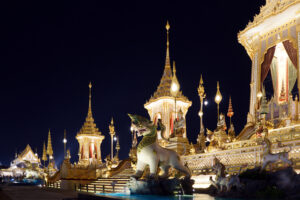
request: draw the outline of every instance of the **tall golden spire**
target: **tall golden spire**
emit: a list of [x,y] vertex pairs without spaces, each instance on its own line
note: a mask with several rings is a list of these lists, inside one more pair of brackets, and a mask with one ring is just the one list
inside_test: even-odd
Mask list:
[[176,70],[175,61],[173,61],[173,76],[176,76]]
[[44,162],[47,161],[47,155],[45,143],[44,141],[43,146],[43,150],[42,159]]
[[52,146],[51,137],[50,129],[49,128],[48,138],[47,151],[47,155],[48,153],[49,157],[52,157],[53,155],[53,150]]
[[165,67],[170,67],[170,61],[169,46],[169,32],[170,26],[168,20],[166,25],[167,35],[167,41],[166,56]]
[[85,121],[84,124],[78,133],[78,135],[83,135],[81,134],[88,135],[101,135],[101,133],[94,122],[93,116],[92,116],[91,99],[92,98],[91,91],[92,85],[90,81],[89,86],[89,102],[88,113]]
[[[153,97],[152,95],[150,99],[145,105],[145,106],[154,101],[162,97],[172,97],[172,95],[170,92],[171,85],[174,74],[176,74],[176,67],[174,66],[173,72],[175,72],[173,75],[170,62],[170,58],[169,47],[170,46],[169,39],[169,34],[170,26],[168,20],[165,29],[166,27],[167,32],[167,41],[166,56],[165,65],[162,77],[156,91],[154,92]],[[190,103],[188,99],[183,95],[181,91],[179,91],[177,97],[186,102]]]
[[87,118],[92,118],[92,114],[91,103],[91,97],[92,99],[91,91],[92,85],[90,81],[89,86],[89,101],[88,114]]

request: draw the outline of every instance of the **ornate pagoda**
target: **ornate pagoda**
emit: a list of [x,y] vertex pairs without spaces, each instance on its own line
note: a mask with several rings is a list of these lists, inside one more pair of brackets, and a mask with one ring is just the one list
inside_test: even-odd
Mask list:
[[273,95],[268,105],[270,111],[265,118],[273,128],[279,127],[280,119],[284,114],[292,120],[298,119],[299,112],[296,109],[298,102],[293,101],[292,90],[297,87],[295,84],[298,78],[298,91],[300,86],[299,75],[299,56],[300,36],[300,0],[267,0],[265,5],[260,8],[260,13],[254,17],[253,21],[248,24],[245,29],[239,32],[238,36],[238,40],[245,48],[252,62],[251,71],[250,96],[250,102],[249,111],[246,128],[243,133],[238,137],[241,139],[248,139],[253,131],[249,131],[254,127],[255,122],[257,121],[258,111],[260,105],[262,90],[262,86],[269,73],[272,79]]
[[78,155],[79,157],[78,165],[88,167],[86,166],[100,164],[102,163],[101,156],[101,144],[103,140],[105,137],[99,130],[94,122],[94,119],[92,114],[91,103],[91,91],[92,85],[90,82],[89,87],[89,102],[88,113],[85,121],[82,127],[78,133],[77,132],[76,139],[78,140],[79,146],[79,151]]
[[[188,144],[186,131],[186,127],[184,124],[184,130],[182,136],[176,136],[174,129],[176,119],[181,111],[184,121],[185,125],[185,117],[189,108],[193,103],[179,91],[175,98],[171,93],[171,85],[173,77],[176,76],[176,72],[175,63],[173,65],[173,74],[170,60],[169,45],[169,32],[170,26],[168,22],[166,26],[167,34],[167,40],[166,57],[164,71],[159,85],[153,95],[147,103],[143,106],[148,110],[151,120],[155,123],[160,119],[161,119],[166,128],[164,135],[163,134],[164,138],[170,138],[171,143],[165,144],[166,146],[179,152],[183,152],[183,146],[179,144],[185,143],[188,147]],[[158,140],[163,143],[162,136],[158,134]]]

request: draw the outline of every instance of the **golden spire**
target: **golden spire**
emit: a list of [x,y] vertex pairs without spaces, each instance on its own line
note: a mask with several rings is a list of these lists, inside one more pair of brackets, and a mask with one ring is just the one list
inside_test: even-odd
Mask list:
[[109,126],[109,130],[111,135],[114,135],[115,134],[115,130],[113,118],[112,117],[111,122]]
[[175,61],[173,61],[173,76],[176,76],[176,70]]
[[200,81],[200,85],[203,85],[204,84],[202,76],[202,75],[201,73]]
[[43,146],[43,150],[42,159],[43,161],[47,161],[47,155],[45,143],[44,141]]
[[[171,66],[170,62],[169,43],[169,32],[170,26],[168,20],[166,25],[167,35],[167,41],[166,56],[165,65],[162,77],[156,91],[154,93],[151,97],[150,100],[144,105],[146,106],[150,103],[162,97],[172,97],[172,95],[170,92],[171,85],[173,78]],[[179,98],[184,101],[188,103],[191,103],[179,90],[177,98]],[[174,67],[175,68],[175,72],[174,75],[176,72],[176,68]]]
[[47,151],[47,155],[48,153],[49,157],[53,156],[53,150],[52,146],[51,137],[50,129],[49,128],[48,138]]
[[89,102],[88,113],[85,121],[82,127],[78,133],[76,134],[79,135],[101,135],[101,133],[94,122],[93,115],[92,117],[91,100],[92,96],[91,95],[91,91],[92,85],[90,81],[89,86]]
[[167,43],[166,54],[166,58],[165,67],[170,67],[170,62],[169,47],[169,32],[170,26],[168,20],[166,25],[167,35]]
[[91,91],[92,85],[90,81],[89,86],[89,103],[88,114],[87,118],[92,118],[92,114],[91,103],[91,98],[92,94],[91,96]]

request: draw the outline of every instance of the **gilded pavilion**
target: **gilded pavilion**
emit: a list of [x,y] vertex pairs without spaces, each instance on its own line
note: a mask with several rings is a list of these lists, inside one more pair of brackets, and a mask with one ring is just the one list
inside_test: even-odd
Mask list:
[[[175,62],[173,62],[173,71],[171,65],[169,49],[169,32],[170,26],[168,22],[166,26],[167,34],[167,40],[166,57],[164,69],[162,77],[157,89],[151,97],[150,99],[144,106],[148,111],[151,120],[155,123],[157,123],[157,120],[161,119],[162,123],[165,125],[166,129],[164,137],[169,138],[171,142],[164,144],[164,142],[161,135],[158,135],[158,139],[162,144],[168,148],[173,149],[181,154],[184,153],[184,148],[187,149],[188,147],[188,143],[186,131],[186,126],[185,117],[187,113],[189,108],[193,103],[187,99],[180,90],[175,98],[171,93],[171,88],[172,78],[176,75],[176,71]],[[176,136],[174,132],[174,124],[179,112],[181,112],[183,116],[184,120],[184,131],[182,136]],[[182,143],[183,144],[187,147],[183,147]]]
[[94,122],[94,119],[92,114],[91,95],[91,91],[92,85],[90,82],[89,87],[89,103],[87,116],[85,121],[82,127],[78,133],[77,132],[76,139],[78,140],[79,146],[79,150],[78,154],[79,158],[78,165],[85,166],[93,165],[97,165],[102,163],[101,154],[101,144],[103,140],[105,137],[99,130]]

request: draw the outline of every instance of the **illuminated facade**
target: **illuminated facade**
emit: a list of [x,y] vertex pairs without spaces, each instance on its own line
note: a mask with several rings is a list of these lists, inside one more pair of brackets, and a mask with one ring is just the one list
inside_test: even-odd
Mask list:
[[40,164],[41,166],[41,162],[36,152],[35,154],[32,149],[29,144],[28,144],[24,150],[18,155],[16,153],[16,155],[15,159],[11,162],[10,167],[11,168],[0,170],[0,175],[5,176],[17,177],[20,176],[27,176],[28,172],[29,174],[29,168],[32,172],[34,168],[36,172],[37,171],[41,171]]
[[101,156],[101,144],[103,139],[105,138],[96,126],[95,122],[94,124],[94,119],[92,115],[91,102],[91,90],[92,86],[90,82],[89,87],[89,103],[88,112],[85,123],[84,124],[78,133],[77,132],[76,139],[78,140],[79,146],[79,150],[78,154],[79,158],[78,165],[82,166],[97,165],[102,163]]
[[[169,48],[169,29],[170,27],[168,23],[166,27],[167,31],[167,41],[166,58],[164,70],[160,83],[157,89],[154,94],[150,99],[144,106],[148,111],[150,118],[156,124],[158,119],[161,119],[166,128],[164,138],[169,138],[174,142],[172,143],[166,144],[166,146],[177,151],[183,151],[178,149],[181,143],[188,143],[187,139],[185,117],[187,113],[189,108],[193,104],[181,93],[183,92],[179,91],[175,98],[171,93],[171,87],[172,79],[176,74],[175,61],[173,64],[173,74],[172,72],[170,59]],[[181,136],[176,136],[174,127],[175,123],[175,118],[178,118],[179,113],[181,113],[184,119],[184,130]],[[158,135],[158,139],[162,142],[162,138],[161,135]]]

